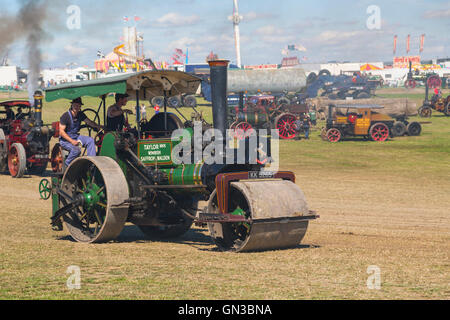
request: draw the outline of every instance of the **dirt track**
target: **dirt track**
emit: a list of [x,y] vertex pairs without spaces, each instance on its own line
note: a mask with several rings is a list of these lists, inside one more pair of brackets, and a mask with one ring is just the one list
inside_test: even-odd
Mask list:
[[[2,198],[0,237],[3,266],[0,272],[3,297],[72,297],[95,298],[103,297],[199,299],[210,298],[240,299],[359,298],[449,298],[450,202],[446,192],[450,186],[449,181],[442,181],[442,191],[437,191],[435,181],[411,181],[406,177],[399,177],[389,180],[373,176],[358,176],[346,174],[315,173],[315,179],[310,179],[310,173],[296,169],[298,183],[305,192],[310,206],[320,214],[320,219],[311,223],[302,245],[293,249],[245,254],[218,253],[209,238],[206,229],[193,229],[180,240],[172,242],[150,242],[133,226],[127,226],[117,242],[101,245],[86,245],[75,243],[63,234],[51,232],[49,224],[50,202],[39,200],[37,189],[39,178],[34,177],[17,180],[5,175],[0,176],[0,192],[11,196]],[[75,293],[67,290],[65,268],[72,264],[79,265],[83,273],[83,288]],[[367,269],[371,264],[379,267],[381,274],[381,290],[368,290],[366,282],[369,276]]]

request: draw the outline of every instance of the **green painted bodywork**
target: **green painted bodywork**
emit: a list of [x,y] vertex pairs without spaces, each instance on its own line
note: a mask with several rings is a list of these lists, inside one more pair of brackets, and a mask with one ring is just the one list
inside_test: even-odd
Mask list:
[[117,162],[122,170],[126,178],[127,174],[127,167],[125,163],[117,156],[117,153],[114,144],[116,137],[116,133],[112,132],[110,132],[105,135],[103,139],[99,156],[106,156],[111,158]]
[[[137,142],[138,146],[137,157],[147,166],[154,166],[167,174],[169,185],[202,185],[202,180],[201,173],[203,165],[203,161],[195,164],[184,164],[176,165],[172,163],[171,153],[173,146],[174,146],[181,142],[181,139],[176,139],[172,140],[168,139],[151,139],[149,140],[140,140]],[[116,133],[109,133],[104,136],[99,156],[106,156],[112,158],[118,163],[126,177],[127,175],[127,166],[117,155],[114,143],[116,137]],[[152,161],[145,157],[149,156],[149,151],[157,152],[159,156],[170,156],[170,161]],[[155,156],[155,154],[150,155]]]
[[59,210],[59,196],[57,192],[56,191],[56,187],[59,186],[59,178],[57,177],[53,177],[51,178],[52,192],[52,215],[54,216],[57,210]]
[[173,185],[202,185],[201,170],[204,163],[200,162],[196,164],[182,164],[172,168],[162,168],[161,170],[167,173],[168,179],[168,184]]
[[64,85],[56,86],[50,89],[46,89],[45,101],[50,102],[62,98],[71,100],[76,98],[85,96],[98,97],[110,93],[125,93],[127,88],[127,83],[126,78],[122,79],[120,78],[115,82],[107,82],[103,79],[93,80],[90,81],[90,85],[82,85],[87,81],[81,81],[75,85],[71,83],[68,85]]

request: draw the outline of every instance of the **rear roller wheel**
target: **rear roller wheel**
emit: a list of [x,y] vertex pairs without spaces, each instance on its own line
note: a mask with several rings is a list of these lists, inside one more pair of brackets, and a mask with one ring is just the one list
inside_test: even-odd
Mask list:
[[26,153],[24,148],[22,144],[18,143],[15,143],[11,145],[8,156],[8,165],[9,171],[12,177],[17,178],[23,177],[25,173],[26,169]]
[[[81,204],[64,216],[64,221],[71,235],[76,241],[88,243],[106,242],[115,239],[120,233],[124,225],[127,218],[129,205],[123,202],[129,198],[127,182],[121,168],[112,158],[100,156],[98,157],[88,157],[78,158],[71,163],[67,169],[63,177],[61,186],[63,191],[69,195],[72,199],[82,199]],[[62,205],[68,205],[70,200],[61,197]]]
[[[242,252],[293,247],[299,244],[306,232],[308,221],[291,219],[297,216],[307,214],[308,209],[304,195],[298,186],[289,181],[242,181],[238,182],[232,182],[229,191],[229,197],[228,210],[230,214],[243,216],[248,219],[252,219],[251,222],[221,223],[208,223],[208,228],[215,243],[221,251],[229,251]],[[208,213],[219,213],[216,191],[213,191],[208,204]]]
[[373,141],[377,141],[381,142],[386,141],[389,136],[389,129],[386,124],[382,123],[376,123],[370,128],[369,133],[370,136]]

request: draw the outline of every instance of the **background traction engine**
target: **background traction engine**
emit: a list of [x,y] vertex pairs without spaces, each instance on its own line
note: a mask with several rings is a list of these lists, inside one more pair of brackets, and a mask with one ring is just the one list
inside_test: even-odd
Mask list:
[[[4,171],[7,167],[12,177],[21,178],[27,171],[31,174],[41,174],[46,170],[49,159],[49,142],[55,131],[55,128],[43,124],[42,119],[42,91],[36,91],[34,95],[34,113],[29,112],[20,119],[13,120],[8,126],[0,126],[0,171]],[[19,103],[20,106],[30,109],[31,107],[28,101],[11,101],[8,103],[15,104]]]
[[[194,222],[201,225],[207,225],[213,240],[220,249],[226,251],[248,251],[292,247],[299,244],[306,232],[309,220],[319,217],[308,209],[304,194],[295,183],[295,175],[291,172],[272,172],[260,170],[264,167],[247,161],[243,164],[208,164],[204,161],[176,164],[172,155],[180,150],[189,153],[194,151],[193,135],[174,138],[169,136],[150,139],[137,139],[132,133],[114,132],[105,135],[99,157],[79,157],[69,165],[62,177],[53,177],[50,185],[45,179],[40,184],[41,197],[52,197],[53,209],[51,220],[54,230],[62,230],[63,222],[74,239],[80,242],[104,242],[117,238],[126,222],[134,223],[148,236],[155,239],[176,237],[185,233]],[[227,80],[227,61],[210,61],[211,71],[214,127],[224,134],[227,127],[226,84]],[[199,211],[197,207],[200,200],[207,200],[207,206]],[[182,145],[190,147],[177,149]]]

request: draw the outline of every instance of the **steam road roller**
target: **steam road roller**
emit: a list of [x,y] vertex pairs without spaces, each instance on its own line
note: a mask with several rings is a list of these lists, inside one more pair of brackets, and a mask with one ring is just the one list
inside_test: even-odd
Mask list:
[[[164,111],[158,114],[158,121],[151,119],[148,124],[138,120],[135,130],[105,132],[97,157],[77,157],[62,173],[51,176],[51,181],[41,180],[40,188],[41,197],[51,199],[53,207],[51,221],[54,230],[62,230],[64,225],[76,241],[88,243],[106,242],[118,237],[126,223],[132,223],[138,226],[142,232],[152,239],[172,238],[184,234],[194,223],[207,226],[213,240],[220,250],[240,252],[291,247],[297,246],[305,235],[309,221],[318,217],[314,212],[309,210],[304,194],[295,183],[295,174],[287,171],[271,171],[254,159],[252,142],[245,140],[238,143],[244,152],[244,161],[236,161],[239,147],[227,147],[207,154],[214,156],[214,161],[204,155],[209,145],[198,143],[197,132],[189,126],[191,122],[174,121],[176,114],[168,112],[164,102]],[[127,93],[139,104],[140,98],[150,99],[154,96],[164,96],[164,101],[174,94],[194,94],[201,80],[184,72],[156,70],[132,74],[117,79],[111,78],[103,79],[102,86],[87,80],[73,84],[69,91],[66,87],[57,92],[47,92],[49,97],[73,98],[66,95],[81,95],[85,93],[101,97],[108,93]],[[220,141],[226,134],[228,111],[226,103],[227,67],[228,61],[210,61],[214,141]],[[257,135],[257,146],[266,145],[264,152],[270,155],[270,143],[264,144],[266,137]],[[199,201],[208,201],[205,207],[199,208]],[[182,135],[175,135],[177,129],[181,129]]]

